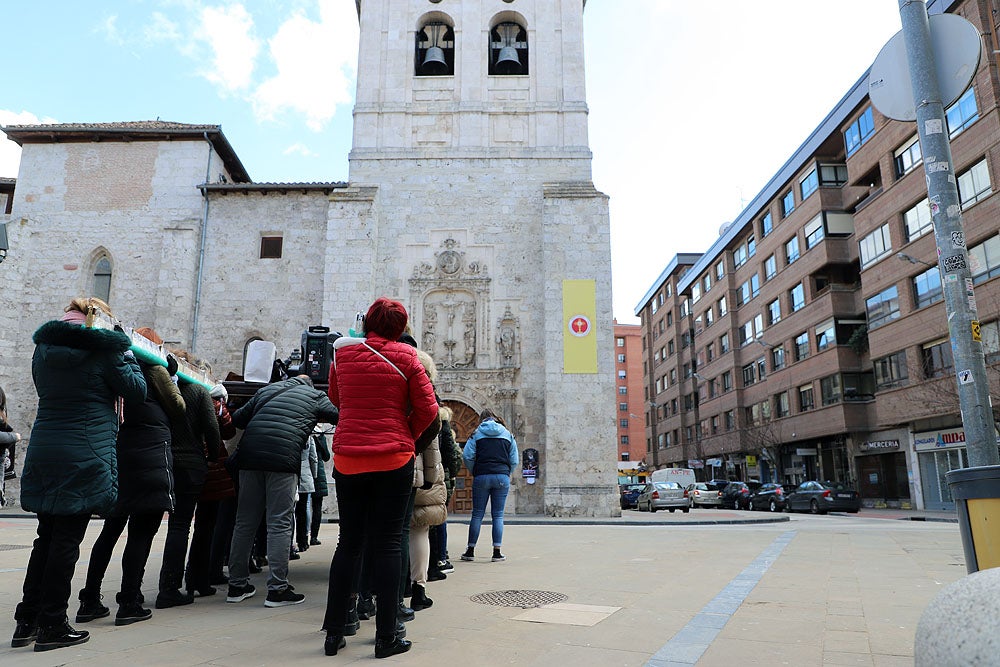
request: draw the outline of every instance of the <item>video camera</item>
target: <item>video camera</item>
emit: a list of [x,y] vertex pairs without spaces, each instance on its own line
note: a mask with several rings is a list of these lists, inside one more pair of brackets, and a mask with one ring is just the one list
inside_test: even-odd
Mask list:
[[329,377],[329,370],[333,357],[333,343],[343,335],[339,332],[331,332],[329,327],[318,325],[308,327],[303,333],[301,339],[301,347],[292,351],[287,360],[275,362],[282,366],[281,373],[286,377],[293,377],[299,375],[307,375],[315,385],[326,385]]

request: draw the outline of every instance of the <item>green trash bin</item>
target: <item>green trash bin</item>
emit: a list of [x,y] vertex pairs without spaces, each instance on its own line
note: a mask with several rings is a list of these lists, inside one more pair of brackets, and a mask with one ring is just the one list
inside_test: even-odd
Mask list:
[[1000,566],[1000,466],[982,466],[953,470],[945,474],[956,507],[968,573]]

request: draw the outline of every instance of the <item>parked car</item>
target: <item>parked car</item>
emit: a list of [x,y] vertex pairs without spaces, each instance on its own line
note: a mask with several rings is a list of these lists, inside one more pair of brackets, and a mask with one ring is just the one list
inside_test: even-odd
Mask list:
[[621,509],[629,509],[636,508],[636,502],[639,495],[646,485],[643,484],[624,484],[620,486],[620,503]]
[[734,509],[749,509],[750,503],[751,490],[747,483],[736,481],[731,481],[726,485],[722,491],[722,506]]
[[860,508],[860,497],[857,491],[840,483],[834,483],[814,481],[807,481],[797,487],[795,491],[786,496],[786,509],[790,512],[798,510],[809,511],[814,514],[824,514],[830,511],[844,511],[856,514]]
[[708,483],[698,482],[688,486],[687,491],[692,507],[702,507],[709,506],[722,507],[721,491],[709,487]]
[[774,512],[783,511],[786,506],[786,495],[794,490],[795,486],[773,483],[763,485],[755,492],[750,497],[750,510],[764,509]]
[[678,482],[652,482],[647,484],[639,495],[637,501],[637,509],[654,512],[660,509],[668,509],[671,513],[680,508],[685,513],[689,512],[690,500],[687,492]]
[[723,491],[729,483],[729,480],[721,479],[713,479],[706,482],[709,488],[721,491]]

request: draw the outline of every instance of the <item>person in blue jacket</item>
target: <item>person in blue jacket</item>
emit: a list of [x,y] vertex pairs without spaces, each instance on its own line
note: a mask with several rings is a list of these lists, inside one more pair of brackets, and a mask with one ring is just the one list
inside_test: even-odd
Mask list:
[[513,472],[519,463],[518,448],[515,438],[489,409],[480,412],[481,423],[465,444],[462,454],[465,465],[473,476],[473,507],[469,530],[467,551],[461,555],[461,561],[474,561],[474,551],[480,532],[488,500],[491,508],[493,553],[492,562],[504,561],[505,557],[501,552],[504,508]]
[[89,633],[71,628],[66,615],[75,566],[80,556],[80,546],[92,514],[108,514],[118,498],[116,443],[124,403],[142,403],[146,397],[146,381],[130,349],[131,339],[122,332],[88,327],[88,315],[100,310],[111,316],[109,306],[98,298],[73,299],[62,318],[44,323],[34,334],[35,351],[32,360],[32,376],[38,397],[38,408],[24,460],[21,487],[21,505],[27,511],[37,513],[37,533],[25,572],[22,600],[15,609],[16,628],[11,643],[14,648],[34,644],[35,652],[81,644],[89,639]]

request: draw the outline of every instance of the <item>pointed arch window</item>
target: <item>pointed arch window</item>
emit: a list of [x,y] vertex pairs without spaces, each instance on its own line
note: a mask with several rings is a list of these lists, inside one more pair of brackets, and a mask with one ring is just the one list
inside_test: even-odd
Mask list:
[[527,33],[524,27],[515,22],[508,21],[497,24],[490,32],[490,46],[489,75],[528,75],[528,44]]
[[415,76],[454,76],[454,31],[452,27],[442,21],[433,21],[425,24],[421,29],[416,32],[415,57]]
[[96,260],[93,276],[92,296],[99,298],[110,304],[110,293],[112,274],[112,268],[110,260],[107,255],[102,255]]

